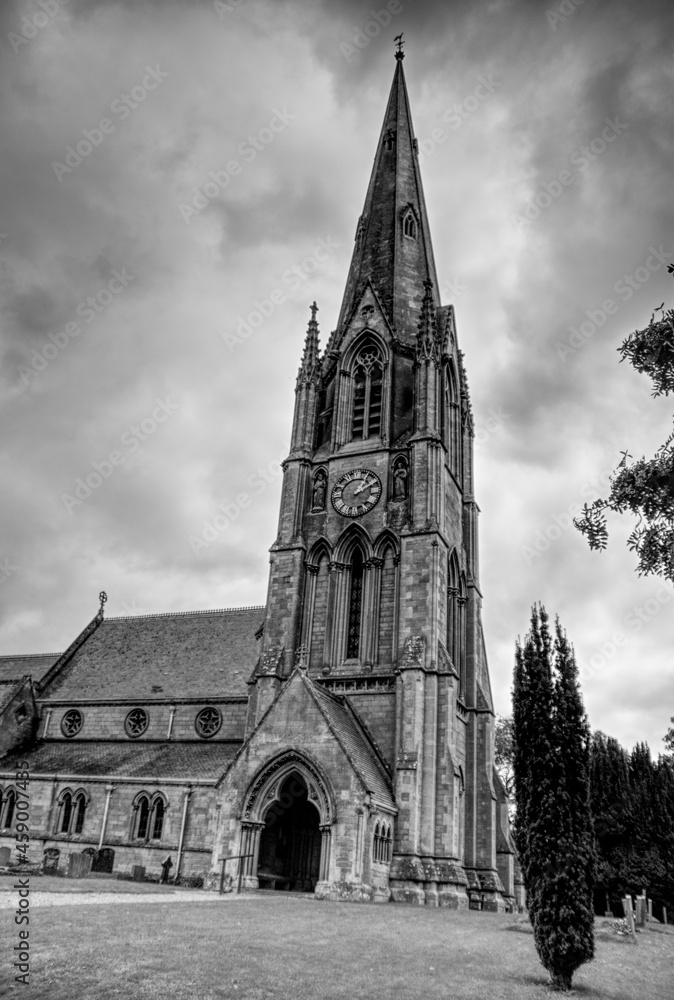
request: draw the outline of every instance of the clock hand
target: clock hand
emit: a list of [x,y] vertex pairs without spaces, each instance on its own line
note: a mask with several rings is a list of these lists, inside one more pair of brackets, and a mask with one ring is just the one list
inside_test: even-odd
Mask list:
[[372,484],[369,480],[365,480],[361,486],[362,487],[360,487],[354,491],[354,496],[357,495],[363,491],[366,487],[370,487],[371,489]]

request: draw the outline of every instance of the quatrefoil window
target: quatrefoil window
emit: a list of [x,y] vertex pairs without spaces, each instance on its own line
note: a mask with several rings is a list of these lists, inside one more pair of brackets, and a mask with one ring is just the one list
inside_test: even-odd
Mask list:
[[78,709],[71,709],[66,712],[61,721],[61,729],[63,733],[67,738],[71,738],[75,736],[81,731],[83,724],[83,715]]
[[222,723],[222,716],[220,711],[216,708],[210,706],[203,709],[196,715],[195,726],[198,735],[204,738],[209,738],[213,736],[220,730]]
[[125,722],[125,729],[128,736],[132,738],[136,738],[142,735],[147,729],[149,722],[149,716],[146,710],[141,708],[134,708],[127,714]]

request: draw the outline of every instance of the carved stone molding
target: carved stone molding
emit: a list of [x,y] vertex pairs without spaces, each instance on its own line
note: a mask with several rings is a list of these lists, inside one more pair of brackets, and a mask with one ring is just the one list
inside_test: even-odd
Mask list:
[[403,751],[398,754],[396,765],[397,770],[416,770],[418,765],[418,753],[415,751],[405,752]]
[[406,639],[404,645],[403,654],[401,660],[401,669],[422,668],[424,664],[425,640],[423,636],[411,636]]
[[395,676],[391,675],[381,676],[369,675],[357,677],[345,677],[334,676],[327,678],[315,678],[321,685],[333,693],[342,695],[351,694],[378,693],[386,693],[395,691]]
[[[321,824],[333,824],[335,817],[332,796],[328,788],[327,783],[314,764],[298,751],[290,749],[282,753],[263,768],[254,780],[246,796],[242,816],[244,822],[263,822],[262,811],[266,812],[267,807],[277,796],[285,778],[295,770],[301,774],[307,786],[309,799],[317,807]],[[269,791],[273,793],[269,799]]]

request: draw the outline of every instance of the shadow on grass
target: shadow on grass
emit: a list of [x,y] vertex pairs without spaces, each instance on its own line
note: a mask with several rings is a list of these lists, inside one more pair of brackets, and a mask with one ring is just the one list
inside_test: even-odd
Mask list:
[[588,985],[574,982],[571,991],[561,993],[553,989],[549,976],[544,971],[540,975],[530,974],[509,974],[505,972],[501,974],[501,982],[510,982],[521,987],[531,986],[544,989],[552,996],[558,996],[563,997],[576,995],[590,997],[606,998],[606,993]]

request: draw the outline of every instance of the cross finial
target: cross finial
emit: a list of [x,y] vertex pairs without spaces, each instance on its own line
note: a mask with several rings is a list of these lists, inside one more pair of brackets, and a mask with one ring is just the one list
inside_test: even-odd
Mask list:
[[104,606],[108,599],[107,595],[105,591],[101,591],[99,595],[100,606],[99,611],[99,615],[103,615]]
[[316,315],[319,309],[316,302],[314,301],[310,307],[312,315],[312,322],[316,322]]
[[404,59],[404,53],[403,49],[404,47],[403,32],[394,38],[394,40],[397,46],[396,53],[396,59]]

